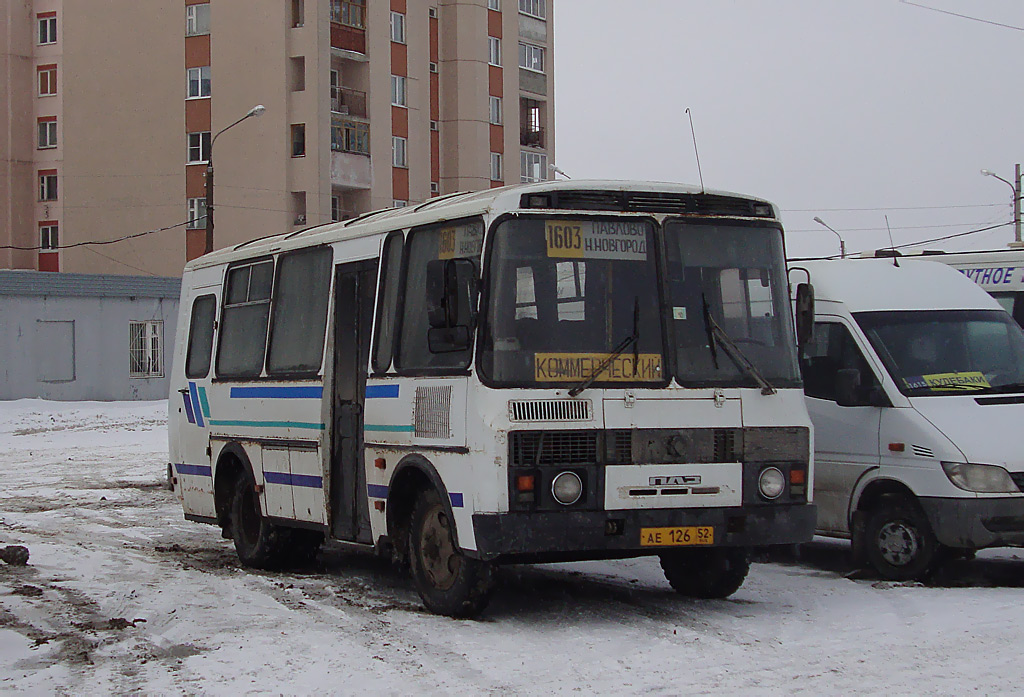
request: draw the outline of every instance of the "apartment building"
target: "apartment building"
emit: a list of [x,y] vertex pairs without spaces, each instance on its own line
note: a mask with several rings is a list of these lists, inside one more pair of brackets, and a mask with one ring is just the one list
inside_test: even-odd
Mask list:
[[[5,0],[0,41],[3,78],[0,139],[0,268],[93,273],[178,275],[184,262],[206,251],[207,173],[214,171],[213,248],[344,218],[380,208],[414,204],[442,194],[549,178],[554,149],[552,0],[105,0],[101,4],[62,0]],[[260,115],[243,118],[258,104]]]

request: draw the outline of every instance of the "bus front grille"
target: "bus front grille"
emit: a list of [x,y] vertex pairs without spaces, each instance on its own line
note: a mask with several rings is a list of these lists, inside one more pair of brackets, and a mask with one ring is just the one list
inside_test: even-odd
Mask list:
[[510,444],[511,464],[518,466],[592,464],[598,462],[598,451],[599,431],[519,431],[510,433]]

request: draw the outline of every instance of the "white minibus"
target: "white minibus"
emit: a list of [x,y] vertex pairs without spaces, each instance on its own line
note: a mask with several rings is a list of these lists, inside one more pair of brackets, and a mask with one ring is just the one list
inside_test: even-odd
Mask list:
[[326,537],[372,547],[408,565],[427,609],[452,616],[472,616],[487,604],[494,564],[657,556],[676,591],[697,597],[724,597],[738,589],[747,573],[749,548],[806,541],[814,533],[810,425],[803,401],[786,276],[783,233],[775,206],[760,199],[669,184],[572,180],[442,196],[416,206],[369,213],[354,219],[247,242],[203,256],[185,265],[169,407],[170,470],[187,519],[219,526],[246,566],[268,568],[314,553]]
[[800,360],[807,405],[815,431],[815,499],[818,509],[818,534],[852,539],[855,557],[888,579],[905,580],[925,577],[945,555],[967,555],[987,546],[1024,546],[1024,455],[1015,434],[1024,420],[1024,333],[998,303],[960,272],[934,261],[889,258],[794,262],[791,271],[805,269],[814,287],[816,316],[812,338],[802,345]]

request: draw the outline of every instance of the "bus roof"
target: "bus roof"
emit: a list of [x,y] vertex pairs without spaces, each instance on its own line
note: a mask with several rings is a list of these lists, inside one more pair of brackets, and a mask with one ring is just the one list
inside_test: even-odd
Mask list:
[[850,312],[897,310],[974,309],[1000,309],[998,303],[960,272],[942,263],[905,258],[898,258],[899,266],[894,265],[893,259],[848,259],[809,261],[793,264],[790,268],[806,268],[810,273],[810,280],[814,288],[816,300],[823,302],[842,302]]
[[[493,210],[517,210],[524,195],[543,195],[549,192],[553,198],[571,199],[571,205],[544,206],[544,197],[529,207],[539,210],[569,210],[605,213],[655,213],[683,215],[727,215],[777,220],[778,213],[774,205],[761,198],[676,183],[596,180],[558,180],[443,195],[409,207],[384,209],[363,214],[349,220],[329,223],[248,241],[204,255],[185,264],[185,271],[228,263],[286,250],[376,235],[440,221],[482,215]],[[767,206],[755,208],[755,203]]]

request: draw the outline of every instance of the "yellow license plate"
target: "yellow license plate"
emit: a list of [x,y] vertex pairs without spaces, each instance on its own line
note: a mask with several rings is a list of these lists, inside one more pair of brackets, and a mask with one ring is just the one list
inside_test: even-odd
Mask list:
[[683,527],[671,527],[641,528],[640,541],[641,546],[677,546],[700,545],[712,545],[714,541],[714,528],[710,526],[687,526]]

